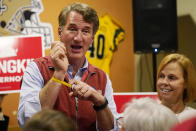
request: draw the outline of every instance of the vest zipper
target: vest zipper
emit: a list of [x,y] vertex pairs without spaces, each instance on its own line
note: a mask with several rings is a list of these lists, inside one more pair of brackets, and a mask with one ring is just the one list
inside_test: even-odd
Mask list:
[[75,97],[76,109],[76,128],[78,125],[78,99],[79,98]]
[[[76,128],[78,125],[78,104],[79,102],[77,97],[75,97],[76,109]],[[90,73],[89,73],[87,77],[84,81],[84,82],[88,82],[87,81],[90,77],[91,76],[95,74],[97,72],[92,72]]]

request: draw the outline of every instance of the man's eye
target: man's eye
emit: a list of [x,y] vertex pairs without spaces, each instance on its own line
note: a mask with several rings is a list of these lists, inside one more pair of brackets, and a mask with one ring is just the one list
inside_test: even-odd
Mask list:
[[85,29],[87,30],[83,30],[83,33],[89,33],[89,30]]
[[78,29],[71,27],[68,29],[71,31],[76,31]]

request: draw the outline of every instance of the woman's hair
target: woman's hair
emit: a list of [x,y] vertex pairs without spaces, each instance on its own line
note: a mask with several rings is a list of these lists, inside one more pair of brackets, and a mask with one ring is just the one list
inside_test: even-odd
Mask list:
[[75,124],[76,123],[73,123],[72,119],[71,119],[61,112],[50,109],[45,109],[38,112],[34,115],[27,121],[23,127],[22,131],[77,131]]
[[126,107],[123,113],[123,121],[122,125],[125,130],[126,131],[169,131],[169,129],[173,126],[178,123],[178,121],[175,115],[170,109],[163,105],[159,103],[155,100],[148,97],[143,97],[145,98],[135,99],[134,99],[130,102],[126,104]]
[[82,3],[77,3],[79,2],[75,3],[74,3],[65,7],[60,13],[58,19],[59,23],[59,27],[61,27],[61,28],[66,25],[67,19],[68,14],[72,11],[74,11],[82,15],[84,20],[87,22],[92,23],[93,23],[93,33],[95,34],[98,29],[99,25],[99,19],[97,14],[95,10],[87,5]]
[[195,99],[196,95],[196,76],[194,66],[191,61],[190,59],[185,56],[181,54],[173,53],[175,54],[171,54],[164,57],[161,62],[158,69],[157,74],[157,81],[159,77],[161,72],[167,64],[172,63],[178,63],[181,67],[183,70],[183,75],[185,83],[185,86],[183,94],[183,100],[184,104],[186,104],[193,101]]

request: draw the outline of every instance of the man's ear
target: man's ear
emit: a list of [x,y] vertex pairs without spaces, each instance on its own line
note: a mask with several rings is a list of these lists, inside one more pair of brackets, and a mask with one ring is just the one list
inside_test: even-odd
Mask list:
[[58,33],[59,39],[61,39],[62,29],[61,27],[58,27]]
[[93,34],[92,39],[92,44],[94,41],[95,36]]
[[94,40],[93,38],[92,41],[90,45],[91,46],[93,44]]

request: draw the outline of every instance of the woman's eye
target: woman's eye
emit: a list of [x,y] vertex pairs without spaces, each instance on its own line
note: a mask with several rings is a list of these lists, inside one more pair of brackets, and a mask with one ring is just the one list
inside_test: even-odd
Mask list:
[[174,76],[169,76],[168,78],[171,80],[175,80],[177,78]]
[[159,78],[164,78],[165,77],[164,74],[160,74]]

